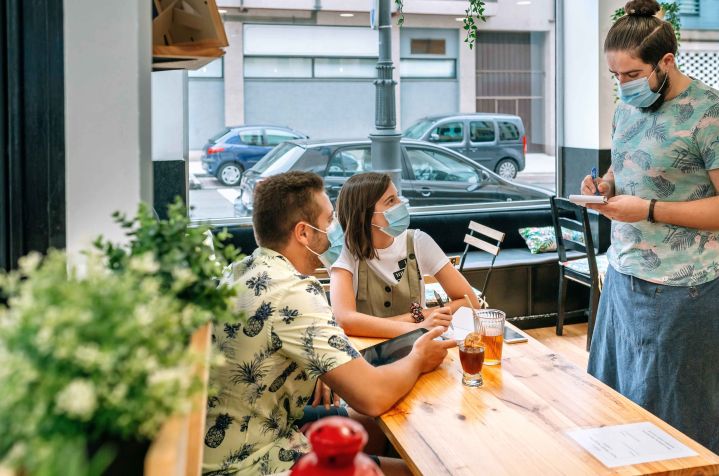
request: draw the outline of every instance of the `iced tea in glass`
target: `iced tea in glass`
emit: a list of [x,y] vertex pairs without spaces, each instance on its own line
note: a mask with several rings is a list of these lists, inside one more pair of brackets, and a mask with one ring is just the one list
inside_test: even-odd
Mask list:
[[462,382],[465,386],[472,387],[481,387],[483,383],[481,372],[485,357],[485,348],[482,343],[481,336],[477,333],[472,332],[464,340],[458,342],[458,347],[461,365],[463,370],[463,377]]
[[482,341],[485,348],[485,365],[497,365],[501,363],[505,320],[506,315],[503,311],[492,309],[482,309],[475,312],[475,327],[481,335]]

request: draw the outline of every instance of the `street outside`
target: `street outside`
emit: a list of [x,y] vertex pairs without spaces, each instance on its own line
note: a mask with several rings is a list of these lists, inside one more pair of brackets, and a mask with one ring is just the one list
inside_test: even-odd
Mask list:
[[[189,200],[191,208],[190,217],[196,220],[213,219],[224,219],[234,217],[233,203],[239,192],[239,187],[225,187],[214,177],[207,174],[202,168],[200,159],[202,151],[194,150],[190,152],[189,172],[191,188],[189,194]],[[527,153],[526,158],[526,168],[517,175],[516,182],[543,188],[554,192],[556,179],[555,168],[555,157],[546,154],[536,153]]]

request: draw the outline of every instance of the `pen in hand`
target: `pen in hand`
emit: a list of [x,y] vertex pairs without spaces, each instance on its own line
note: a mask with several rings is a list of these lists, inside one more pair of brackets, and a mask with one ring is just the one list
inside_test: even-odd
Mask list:
[[597,175],[597,169],[598,168],[594,167],[591,170],[591,175],[593,186],[594,184],[595,191],[594,195],[598,195],[597,196],[601,195],[598,189],[597,182],[596,183]]
[[[444,303],[441,297],[437,291],[435,289],[434,294],[440,308],[444,307]],[[453,331],[454,329],[454,327],[452,321],[450,321],[450,326]]]

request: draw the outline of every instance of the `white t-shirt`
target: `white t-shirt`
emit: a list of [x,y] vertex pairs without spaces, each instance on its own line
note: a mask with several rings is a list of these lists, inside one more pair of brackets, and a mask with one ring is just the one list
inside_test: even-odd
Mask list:
[[[367,261],[369,268],[388,284],[396,285],[402,277],[406,269],[407,263],[407,230],[393,240],[391,245],[384,249],[378,249],[378,258]],[[414,237],[414,245],[415,255],[419,268],[420,276],[429,275],[433,276],[450,261],[443,251],[429,235],[419,230],[415,230]],[[332,269],[341,268],[353,274],[353,288],[356,296],[358,288],[358,270],[359,262],[348,250],[345,246],[336,262],[332,265]],[[420,305],[424,306],[424,280],[422,280],[420,291],[422,301]]]

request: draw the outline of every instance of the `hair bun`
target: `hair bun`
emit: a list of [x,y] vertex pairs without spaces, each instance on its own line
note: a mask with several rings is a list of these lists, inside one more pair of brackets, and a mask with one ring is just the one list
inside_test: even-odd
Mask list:
[[653,16],[661,10],[661,7],[656,0],[632,0],[627,2],[624,8],[626,14],[630,16],[647,17]]

